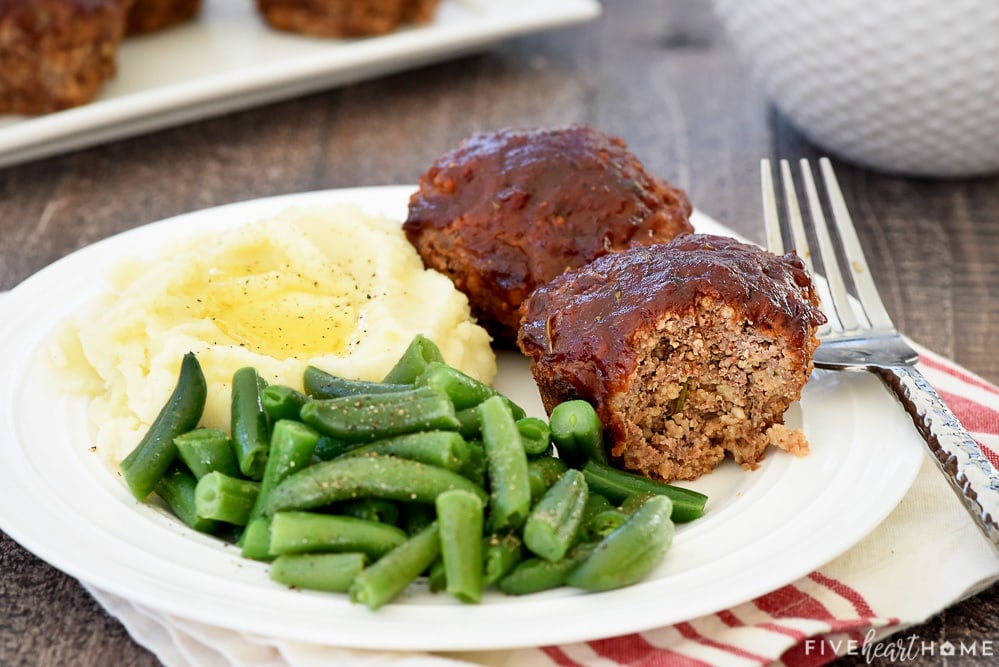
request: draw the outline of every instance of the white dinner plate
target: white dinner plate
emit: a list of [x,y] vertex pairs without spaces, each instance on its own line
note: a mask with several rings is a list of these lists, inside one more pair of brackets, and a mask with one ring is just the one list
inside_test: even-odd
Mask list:
[[[906,415],[872,375],[817,371],[788,415],[788,424],[804,427],[813,451],[803,459],[773,450],[757,471],[748,472],[729,462],[690,486],[710,495],[705,516],[681,527],[663,563],[647,580],[627,588],[591,595],[567,588],[519,598],[489,593],[480,605],[469,606],[414,586],[399,600],[373,613],[342,596],[290,590],[268,580],[266,564],[241,559],[237,550],[209,536],[193,532],[161,510],[135,502],[122,481],[90,448],[83,400],[65,396],[44,365],[45,340],[58,324],[103,287],[98,270],[124,257],[153,257],[164,241],[202,230],[230,227],[270,215],[292,205],[353,201],[372,213],[404,218],[411,185],[297,194],[239,203],[183,215],[120,234],[78,251],[45,268],[11,291],[0,306],[0,515],[0,527],[27,548],[60,569],[99,588],[178,616],[249,632],[321,643],[364,648],[450,650],[505,648],[586,640],[644,630],[727,608],[783,586],[835,558],[870,532],[904,496],[922,462],[924,448]],[[497,386],[536,415],[544,416],[524,360],[514,353],[501,354]],[[693,219],[698,231],[725,233],[726,229],[699,212]]]
[[322,39],[271,30],[259,17],[254,0],[206,0],[198,19],[160,32],[126,38],[117,52],[118,74],[104,85],[94,101],[78,107],[32,118],[0,114],[0,167],[101,143],[411,68],[483,49],[505,38],[591,20],[601,12],[598,0],[443,0],[433,21],[421,26],[403,28],[389,35],[354,39]]

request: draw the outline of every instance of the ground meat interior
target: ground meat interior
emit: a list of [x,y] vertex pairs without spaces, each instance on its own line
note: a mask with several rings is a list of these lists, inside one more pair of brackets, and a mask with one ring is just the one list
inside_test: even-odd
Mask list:
[[653,328],[639,334],[633,343],[640,360],[626,390],[610,399],[626,437],[617,441],[611,453],[628,469],[666,480],[691,480],[715,468],[728,453],[745,468],[756,468],[769,443],[802,455],[808,448],[802,435],[782,427],[783,413],[798,396],[785,394],[788,388],[802,385],[803,363],[800,350],[789,348],[784,337],[776,336],[766,328],[754,326],[738,316],[731,306],[705,303],[688,314],[664,319]]

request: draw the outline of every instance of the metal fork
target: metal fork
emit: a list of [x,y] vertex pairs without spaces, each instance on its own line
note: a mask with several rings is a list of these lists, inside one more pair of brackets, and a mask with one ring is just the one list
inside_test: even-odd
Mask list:
[[[803,217],[790,164],[785,160],[780,161],[780,179],[782,183],[787,224],[793,242],[786,248],[771,167],[768,159],[761,162],[762,192],[768,249],[781,255],[793,247],[811,273],[813,260],[806,229],[811,228],[825,278],[823,310],[829,321],[817,331],[821,342],[814,356],[814,366],[827,369],[868,371],[878,376],[900,401],[930,449],[937,464],[977,524],[994,545],[999,545],[999,473],[983,454],[975,441],[915,367],[918,355],[897,331],[878,294],[830,162],[824,158],[819,163],[827,201],[841,252],[837,253],[812,171],[807,160],[800,160],[800,175],[805,193],[808,215]],[[855,296],[851,295],[844,274],[852,285]]]

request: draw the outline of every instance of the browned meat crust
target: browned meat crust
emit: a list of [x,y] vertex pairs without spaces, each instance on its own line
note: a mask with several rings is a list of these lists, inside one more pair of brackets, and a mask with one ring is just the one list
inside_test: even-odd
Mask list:
[[532,130],[509,129],[473,135],[442,157],[420,178],[419,189],[411,198],[404,230],[428,266],[447,274],[469,298],[475,315],[499,343],[515,342],[520,319],[519,307],[534,289],[569,269],[576,268],[605,253],[635,246],[667,241],[693,230],[688,219],[693,209],[684,192],[648,173],[623,141],[581,124],[568,127]]
[[386,34],[408,23],[425,23],[433,18],[440,0],[257,0],[259,11],[271,27],[281,30],[325,37],[356,37]]
[[134,0],[134,4],[128,16],[127,34],[139,34],[153,32],[193,19],[201,9],[201,0]]
[[783,428],[783,413],[798,398],[812,369],[812,356],[818,343],[814,330],[826,320],[818,308],[818,298],[800,259],[794,253],[779,257],[726,237],[690,234],[674,241],[606,255],[539,288],[527,302],[518,344],[532,360],[532,371],[547,409],[564,400],[580,397],[595,404],[612,442],[611,456],[625,468],[662,480],[691,480],[715,468],[727,453],[747,469],[757,467],[769,443],[799,453],[808,449],[802,434]]
[[132,0],[0,0],[0,113],[40,114],[76,106],[92,100],[103,83],[114,75],[116,68],[115,58],[118,46],[124,35],[126,15]]

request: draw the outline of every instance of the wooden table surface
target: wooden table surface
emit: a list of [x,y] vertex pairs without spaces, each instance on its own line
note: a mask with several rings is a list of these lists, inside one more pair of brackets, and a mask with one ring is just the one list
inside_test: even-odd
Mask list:
[[[761,157],[815,158],[821,155],[773,110],[732,50],[707,4],[693,0],[636,0],[605,4],[603,17],[589,24],[508,40],[487,52],[240,113],[0,170],[0,289],[8,289],[65,254],[113,234],[155,220],[224,203],[282,193],[351,186],[413,183],[436,156],[471,132],[509,126],[543,126],[582,121],[624,138],[649,169],[685,189],[698,208],[742,234],[762,241],[758,165]],[[900,328],[915,340],[997,383],[999,374],[999,177],[938,181],[884,175],[836,162],[836,167],[888,307]],[[0,533],[0,665],[62,666],[155,665],[156,658],[133,642],[117,621],[105,614],[80,586]],[[937,615],[912,631],[927,642],[999,640],[999,589],[992,588]],[[927,656],[914,664],[938,664],[940,658]],[[861,656],[841,660],[841,664],[863,664]]]

